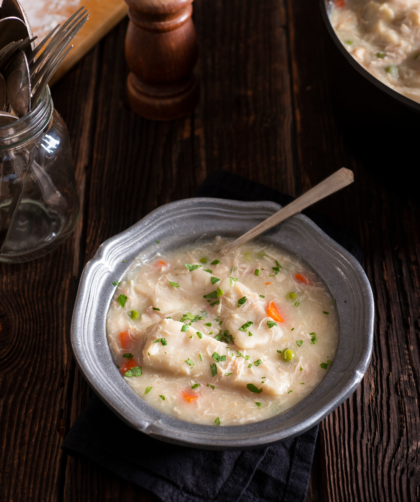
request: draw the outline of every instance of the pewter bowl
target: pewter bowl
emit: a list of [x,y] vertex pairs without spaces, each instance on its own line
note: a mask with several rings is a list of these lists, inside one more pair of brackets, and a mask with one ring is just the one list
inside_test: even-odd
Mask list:
[[133,259],[140,253],[146,257],[153,256],[156,251],[156,241],[160,240],[159,251],[171,250],[193,242],[197,239],[209,239],[219,235],[233,238],[242,234],[281,208],[273,202],[242,202],[208,198],[195,198],[168,204],[157,209],[129,229],[103,243],[83,271],[72,320],[71,336],[73,349],[78,365],[94,390],[115,413],[133,428],[163,441],[208,449],[240,449],[265,446],[285,438],[301,434],[322,420],[355,391],[368,367],[372,350],[374,309],[372,293],[367,277],[357,261],[304,215],[297,215],[265,234],[262,240],[299,255],[322,279],[337,302],[339,325],[339,343],[333,364],[317,388],[296,406],[277,416],[260,422],[237,426],[216,427],[190,423],[162,413],[140,398],[126,383],[113,362],[106,338],[106,315],[115,290],[112,282],[121,279]]

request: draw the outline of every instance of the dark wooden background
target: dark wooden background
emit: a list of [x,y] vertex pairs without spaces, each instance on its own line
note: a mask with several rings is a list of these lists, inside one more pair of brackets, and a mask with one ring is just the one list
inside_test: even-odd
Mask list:
[[375,113],[361,106],[366,95],[359,78],[335,52],[321,22],[317,0],[195,0],[194,15],[200,49],[199,74],[202,92],[199,108],[190,117],[167,123],[156,123],[135,116],[125,105],[125,79],[127,71],[123,53],[126,19],[53,88],[54,102],[69,127],[83,212],[75,233],[57,252],[29,264],[0,266],[0,501],[5,502],[47,501],[74,502],[153,500],[149,494],[92,463],[67,457],[60,449],[63,437],[89,399],[90,391],[73,360],[69,337],[71,317],[81,270],[104,240],[133,224],[157,206],[177,199],[190,197],[209,172],[219,169],[235,172],[292,195],[300,194],[343,165],[355,171],[355,185],[317,205],[317,209],[354,231],[365,250],[364,266],[372,285],[376,302],[375,341],[371,366],[355,394],[322,422],[307,501],[420,501],[419,332],[420,273],[419,199],[413,177],[418,167],[418,117],[404,116],[383,105],[374,124]]

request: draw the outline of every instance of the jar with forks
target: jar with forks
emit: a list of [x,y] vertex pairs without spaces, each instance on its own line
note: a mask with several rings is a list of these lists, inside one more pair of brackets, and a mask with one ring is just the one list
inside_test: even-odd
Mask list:
[[[14,0],[6,5],[16,6],[16,15],[0,20],[0,30],[5,29],[0,35],[0,261],[14,263],[27,261],[43,256],[61,244],[73,232],[79,213],[79,205],[68,133],[65,123],[54,108],[48,82],[70,50],[68,46],[87,19],[86,11],[80,9],[60,27],[56,27],[36,48],[29,26],[26,33],[18,21],[18,1]],[[26,17],[21,15],[22,24],[26,26]],[[17,25],[21,31],[15,36]]]

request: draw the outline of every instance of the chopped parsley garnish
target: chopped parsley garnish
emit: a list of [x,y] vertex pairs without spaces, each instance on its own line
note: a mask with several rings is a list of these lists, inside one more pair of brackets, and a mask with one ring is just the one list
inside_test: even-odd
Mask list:
[[208,258],[204,257],[199,260],[202,264],[206,264],[207,263],[207,259]]
[[195,265],[189,264],[185,264],[185,267],[191,272],[201,267],[201,265]]
[[278,261],[276,260],[275,260],[277,267],[282,268]]
[[304,382],[299,383],[302,385],[304,385]]
[[299,302],[295,302],[295,306],[297,307],[301,304]]
[[261,298],[265,298],[265,295],[260,295]]
[[304,370],[302,369],[304,368],[300,367],[300,371]]
[[217,291],[217,297],[219,297],[223,295],[224,293],[218,286]]
[[230,277],[230,286],[232,287],[234,282],[238,282],[238,280],[239,279]]
[[113,286],[117,287],[119,285],[119,281],[116,281],[112,282]]
[[164,401],[165,400],[165,396],[161,395],[158,396]]
[[212,356],[213,359],[217,362],[225,361],[226,359],[226,355],[221,356],[216,352],[214,352]]
[[161,311],[159,310],[161,309],[153,307],[153,310],[157,311]]
[[287,392],[289,393],[288,394],[292,393],[294,391],[291,390]]
[[130,359],[134,357],[133,354],[129,353],[127,353],[123,354],[123,357],[126,358]]
[[262,392],[262,389],[258,389],[254,384],[247,384],[247,389],[252,392],[258,394]]
[[212,324],[210,323],[205,323],[205,326],[211,327]]
[[217,372],[217,367],[215,363],[213,364],[210,365],[210,366],[212,377],[216,376]]
[[259,269],[255,269],[254,274],[255,276],[259,276],[259,271],[260,273]]
[[189,330],[189,326],[188,324],[184,324],[181,329],[181,332],[188,332]]
[[205,271],[211,274],[213,273],[212,270],[208,269],[202,269]]
[[220,426],[220,420],[218,416],[215,420],[216,425],[219,426]]
[[125,305],[127,300],[127,296],[126,296],[122,294],[120,296],[119,294],[118,300],[119,304],[124,308]]
[[332,361],[329,360],[328,359],[326,363],[321,363],[320,366],[322,369],[327,369],[329,365],[332,365]]
[[180,321],[181,322],[189,321],[193,322],[198,322],[196,321],[200,320],[200,316],[191,314],[192,313],[188,312],[185,315],[184,313]]
[[311,339],[311,343],[314,344],[318,341],[317,340],[316,333],[314,332],[309,334],[312,336]]
[[193,366],[194,364],[194,362],[189,358],[186,360],[185,361],[189,366]]
[[202,357],[200,352],[199,354],[199,358],[201,362],[202,361]]
[[219,334],[214,337],[216,340],[226,342],[224,343],[230,344],[228,343],[234,344],[234,337],[230,334],[228,330],[226,330],[222,331],[224,332],[220,331]]
[[159,342],[164,346],[168,345],[167,344],[167,340],[164,338],[160,338],[152,342],[155,343],[159,343]]
[[281,353],[282,351],[281,350],[277,350],[277,353]]
[[240,331],[246,332],[247,330],[253,323],[252,321],[249,321],[247,322],[240,327],[239,330]]
[[139,316],[140,315],[138,311],[137,310],[133,310],[128,313],[130,314],[128,314],[131,319],[136,320]]
[[216,299],[217,297],[217,291],[218,290],[214,291],[208,294],[203,296],[203,298],[210,300],[212,299]]
[[231,373],[225,373],[225,376],[229,376],[233,374]]
[[212,276],[211,279],[211,283],[214,284],[215,284],[220,281],[220,279]]
[[206,383],[207,387],[211,387],[214,391],[215,387],[215,386],[212,385],[207,383],[207,385]]
[[159,244],[160,242],[160,240],[157,240],[156,243]]
[[199,339],[202,339],[202,335],[203,337],[202,333],[197,331],[196,333]]
[[274,275],[277,275],[279,272],[279,267],[272,267],[273,272],[274,270]]
[[222,262],[219,261],[221,260],[216,260],[218,259],[214,260],[215,261],[211,262],[211,265],[216,265]]
[[123,260],[123,263],[126,263],[127,261],[128,260]]
[[200,384],[198,383],[196,384],[195,384],[190,388],[193,389],[194,389],[200,386]]
[[267,324],[268,328],[273,328],[271,327],[277,326],[277,323],[274,321],[269,320],[268,322],[267,320]]
[[243,297],[238,300],[238,308],[239,308],[244,304],[245,304],[247,300],[246,296]]
[[251,362],[248,366],[248,368],[251,368],[252,367],[252,363]]
[[296,343],[299,347],[303,344],[303,340],[300,340],[296,341]]
[[248,335],[250,336],[254,336],[253,335],[251,331],[248,331]]
[[329,315],[329,312],[323,311],[323,314],[328,315]]
[[152,389],[151,385],[150,387],[147,387],[144,393],[144,394],[148,394]]
[[262,365],[262,363],[261,359],[257,359],[259,360],[254,361],[254,364],[255,366],[259,366],[261,363]]
[[142,374],[142,367],[138,366],[136,367],[134,367],[125,372],[124,376],[127,377],[141,376]]
[[260,409],[262,406],[261,402],[255,402],[255,403]]
[[293,328],[290,330],[293,331],[295,329]]
[[169,280],[170,285],[177,288],[180,287],[178,283],[170,281]]
[[220,301],[218,300],[216,301],[215,301],[211,303],[210,302],[210,306],[214,306],[220,304]]
[[381,59],[385,57],[385,53],[383,52],[377,52],[376,55],[376,57]]

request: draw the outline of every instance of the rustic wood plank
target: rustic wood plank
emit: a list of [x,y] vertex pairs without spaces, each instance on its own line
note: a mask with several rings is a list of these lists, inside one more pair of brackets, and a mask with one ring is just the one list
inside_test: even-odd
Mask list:
[[[74,366],[68,335],[76,288],[72,275],[73,258],[79,254],[78,242],[74,238],[69,240],[58,250],[43,259],[20,265],[0,265],[0,424],[0,501],[23,500],[55,501],[61,497],[61,482],[65,459],[60,447],[66,429]],[[80,184],[82,199],[85,162],[83,152],[91,124],[90,116],[92,111],[91,92],[93,83],[87,70],[95,65],[95,53],[91,53],[73,72],[66,84],[78,89],[78,108],[69,103],[66,119],[69,126],[76,168],[76,177]],[[61,100],[58,95],[54,95],[58,109],[70,96]]]
[[[389,120],[386,144],[378,141],[376,131],[382,131],[380,112],[376,121],[371,108],[366,111],[357,101],[363,102],[363,83],[349,71],[344,61],[334,59],[319,16],[317,2],[309,2],[288,0],[290,35],[293,66],[294,95],[297,119],[297,143],[302,187],[308,188],[343,164],[355,171],[355,186],[319,204],[318,208],[337,221],[352,228],[362,243],[365,253],[364,266],[373,288],[376,301],[375,339],[371,366],[356,393],[322,422],[320,432],[323,484],[323,501],[419,501],[420,467],[418,440],[420,432],[419,401],[420,364],[419,335],[419,207],[399,197],[398,178],[402,178],[409,192],[404,172],[399,172],[382,156],[376,170],[374,157],[369,151],[383,144],[384,157],[399,158],[402,165],[414,158],[410,140],[399,133],[398,128],[407,125],[413,128],[415,123],[408,113],[405,121]],[[337,86],[339,75],[344,75],[352,85],[352,91]],[[370,137],[363,138],[364,122],[372,127]],[[365,149],[361,158],[361,145]],[[341,92],[341,98],[333,99]]]

